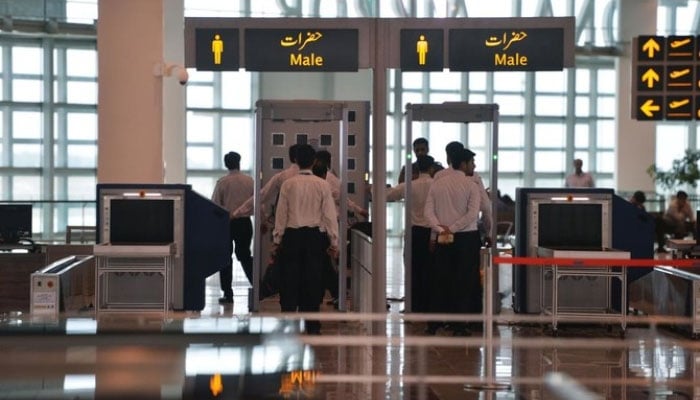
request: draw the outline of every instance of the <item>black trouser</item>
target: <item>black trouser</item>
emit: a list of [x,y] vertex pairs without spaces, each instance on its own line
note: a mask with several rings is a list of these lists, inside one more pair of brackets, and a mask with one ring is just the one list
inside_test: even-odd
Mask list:
[[[482,291],[479,268],[481,244],[478,231],[454,233],[454,243],[447,245],[437,245],[435,253],[435,263],[432,269],[431,279],[432,283],[432,297],[430,303],[430,311],[437,313],[469,313],[473,314],[482,313]],[[453,325],[456,330],[467,328],[465,323],[457,323]]]
[[220,269],[219,273],[221,288],[224,293],[224,296],[232,298],[233,294],[232,287],[232,257],[234,253],[234,242],[235,244],[235,254],[242,266],[248,280],[252,285],[252,268],[253,262],[250,247],[252,239],[252,235],[253,231],[250,216],[243,218],[238,218],[230,220],[230,233],[231,239],[229,251],[230,255],[228,264]]
[[[284,233],[279,252],[279,260],[281,271],[280,304],[282,312],[296,311],[307,312],[320,312],[320,305],[324,288],[323,283],[323,263],[327,256],[326,235],[315,227],[302,227],[300,228],[287,228]],[[306,321],[307,331],[312,332],[320,332],[320,322],[315,320]]]
[[[339,297],[339,273],[334,265],[334,261],[330,255],[326,255],[324,260],[323,267],[323,277],[324,289],[328,290],[333,298],[336,299]],[[324,248],[330,247],[330,240],[327,234],[324,234]],[[323,293],[322,296],[321,302],[323,299]]]
[[428,227],[416,226],[412,226],[411,264],[411,311],[416,312],[429,312],[429,301],[431,294],[429,280],[432,263],[432,258],[429,247],[430,247],[431,229]]

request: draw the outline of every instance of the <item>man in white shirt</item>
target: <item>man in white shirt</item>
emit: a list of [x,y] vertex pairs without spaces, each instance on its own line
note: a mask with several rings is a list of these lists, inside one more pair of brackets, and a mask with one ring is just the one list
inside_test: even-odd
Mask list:
[[[475,170],[475,164],[470,173],[466,173],[469,178],[479,187],[480,197],[480,204],[479,209],[481,214],[480,216],[481,228],[483,229],[485,246],[490,246],[492,242],[490,235],[493,224],[493,215],[491,205],[491,200],[489,194],[486,190],[481,177]],[[450,165],[451,161],[451,154],[455,152],[461,152],[465,148],[461,142],[454,141],[447,144],[445,149],[447,164]],[[434,179],[438,179],[443,173],[449,173],[450,169],[446,169],[435,172]]]
[[[282,171],[272,176],[268,182],[263,187],[260,192],[260,204],[262,208],[261,216],[263,221],[262,225],[264,233],[267,229],[265,223],[272,215],[271,209],[275,202],[279,193],[282,183],[291,177],[297,175],[299,171],[299,167],[296,163],[296,152],[299,145],[295,144],[289,147],[289,158],[291,165]],[[251,216],[253,212],[253,197],[251,196],[239,207],[231,214],[232,219],[243,216]]]
[[[331,166],[331,155],[329,151],[325,150],[320,150],[316,152],[315,159],[315,163],[319,163],[323,165],[327,168],[325,180],[330,184],[333,196],[336,203],[336,210],[339,210],[341,180],[333,173]],[[360,206],[348,198],[347,201],[347,209],[357,215],[367,218],[369,215],[368,210]]]
[[583,161],[580,159],[575,159],[573,162],[574,169],[574,173],[567,176],[565,180],[565,188],[591,188],[595,187],[594,181],[592,175],[582,170]]
[[[231,238],[229,263],[219,270],[220,283],[224,296],[218,301],[223,304],[233,304],[232,277],[232,259],[235,243],[235,254],[242,266],[248,280],[252,284],[252,270],[253,262],[250,248],[253,231],[250,217],[239,217],[230,219],[230,234]],[[241,206],[245,200],[252,196],[254,183],[251,177],[240,172],[240,162],[241,156],[235,152],[228,152],[223,159],[228,170],[228,174],[218,180],[215,186],[212,196],[212,201],[231,212]]]
[[[298,174],[285,181],[281,187],[275,215],[275,226],[273,232],[274,251],[278,256],[281,270],[280,305],[282,311],[319,312],[324,288],[322,279],[323,264],[326,254],[336,257],[338,249],[338,226],[336,210],[329,183],[311,173],[315,152],[310,145],[300,145],[297,149],[297,160],[300,170]],[[306,331],[311,334],[320,334],[320,321],[308,320],[306,324]],[[326,233],[331,247],[326,246]]]
[[[425,155],[420,155],[416,162],[419,173],[418,177],[411,181],[411,233],[412,237],[411,256],[411,312],[428,312],[431,295],[429,282],[432,257],[430,249],[431,231],[431,226],[424,214],[426,198],[433,180],[430,175],[430,169],[434,162],[433,156]],[[395,187],[387,190],[386,195],[387,201],[397,201],[404,198],[406,182],[402,182]]]
[[658,246],[657,252],[665,252],[665,234],[670,234],[676,239],[682,239],[691,234],[695,237],[696,227],[696,213],[688,201],[688,195],[684,190],[679,190],[666,210],[662,218],[656,221],[656,230]]
[[[438,234],[432,278],[434,294],[430,307],[432,312],[447,313],[482,313],[481,289],[479,267],[479,255],[481,243],[477,227],[480,199],[478,186],[467,175],[474,171],[474,153],[466,149],[454,152],[450,157],[451,168],[433,181],[426,200],[425,215],[433,231]],[[470,334],[465,323],[453,323],[454,335],[465,336]],[[434,334],[442,324],[431,320],[428,325],[427,333]]]

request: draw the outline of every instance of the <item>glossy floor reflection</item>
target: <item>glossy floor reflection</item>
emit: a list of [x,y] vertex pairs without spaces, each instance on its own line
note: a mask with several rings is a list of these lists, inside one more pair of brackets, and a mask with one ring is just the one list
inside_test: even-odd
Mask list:
[[[700,345],[681,334],[632,319],[622,340],[619,326],[594,323],[574,325],[562,324],[554,338],[546,318],[516,322],[505,295],[502,311],[492,332],[475,323],[472,337],[454,337],[449,329],[440,329],[434,337],[424,334],[425,316],[401,312],[402,301],[389,301],[389,312],[384,315],[362,315],[336,311],[331,304],[324,304],[322,335],[305,335],[297,315],[281,315],[275,296],[261,302],[261,313],[249,313],[247,281],[236,263],[234,305],[219,305],[220,290],[216,274],[207,280],[206,308],[198,313],[106,314],[96,320],[93,315],[64,317],[56,321],[33,320],[31,316],[5,314],[0,319],[0,399],[90,398],[239,399],[297,398],[306,399],[519,399],[528,400],[551,399],[699,399],[700,391]],[[398,299],[403,297],[399,247],[393,242],[387,270],[387,297]],[[507,270],[503,271],[499,291],[509,293]]]

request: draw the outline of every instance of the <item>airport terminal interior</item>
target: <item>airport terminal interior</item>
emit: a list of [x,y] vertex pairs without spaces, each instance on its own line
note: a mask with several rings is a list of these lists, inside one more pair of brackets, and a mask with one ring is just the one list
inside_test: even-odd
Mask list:
[[[699,153],[700,81],[700,0],[393,0],[0,0],[0,355],[0,399],[296,399],[655,400],[700,399],[700,231]],[[390,202],[386,194],[418,166],[415,138],[429,142],[425,149],[443,167],[448,166],[446,145],[456,141],[473,152],[476,170],[488,192],[482,214],[479,271],[482,313],[417,312],[416,290],[426,283],[413,276],[411,198]],[[338,176],[339,252],[319,312],[281,312],[279,271],[271,255],[273,219],[261,199],[264,186],[290,166],[289,147],[305,143],[331,154],[330,170]],[[228,173],[224,156],[233,150],[240,155],[240,172],[255,178],[251,205],[253,266],[250,280],[231,246],[231,212],[212,201],[217,181]],[[688,222],[672,229],[663,214],[687,196]],[[232,299],[220,288],[220,270],[232,261]],[[577,162],[591,180],[589,187],[569,187]]]

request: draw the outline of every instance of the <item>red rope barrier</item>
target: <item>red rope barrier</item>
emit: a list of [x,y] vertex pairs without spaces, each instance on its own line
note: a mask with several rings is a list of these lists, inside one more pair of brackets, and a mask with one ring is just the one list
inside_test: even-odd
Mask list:
[[614,267],[622,266],[629,267],[654,267],[659,266],[682,267],[700,267],[700,259],[622,259],[600,258],[555,258],[533,257],[509,257],[495,256],[492,263],[497,264],[542,265],[573,266],[578,267],[601,267],[599,266]]

